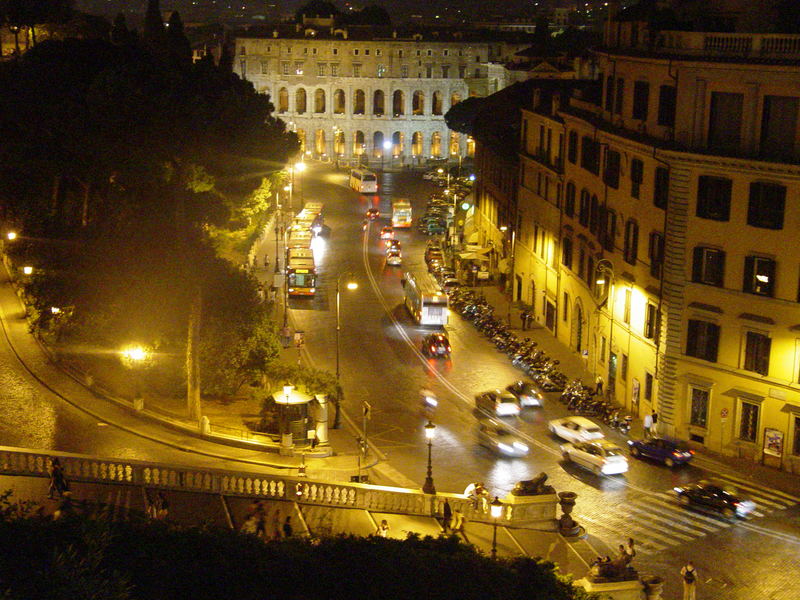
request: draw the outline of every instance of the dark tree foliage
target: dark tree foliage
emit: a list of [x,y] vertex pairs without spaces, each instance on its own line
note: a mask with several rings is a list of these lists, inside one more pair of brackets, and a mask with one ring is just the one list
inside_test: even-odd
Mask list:
[[[403,541],[381,538],[331,537],[311,542],[299,539],[264,544],[254,536],[223,530],[171,527],[162,523],[89,521],[79,517],[53,523],[39,518],[0,523],[0,547],[4,559],[0,563],[0,579],[11,598],[92,598],[156,600],[187,598],[198,600],[261,600],[268,597],[299,600],[323,598],[347,598],[376,599],[417,597],[468,600],[583,600],[589,597],[557,575],[553,564],[526,558],[493,561],[452,537],[411,537]],[[68,596],[55,586],[64,585],[64,569],[53,568],[58,565],[83,567],[73,573]]]
[[387,10],[380,5],[366,5],[363,9],[345,14],[344,18],[348,24],[359,25],[391,26],[391,18]]
[[304,16],[309,18],[339,16],[340,12],[333,3],[325,0],[312,0],[296,11],[295,18],[296,22],[302,23]]
[[450,108],[445,115],[445,122],[449,128],[460,133],[472,135],[473,131],[474,121],[482,107],[481,99],[476,97],[470,97]]

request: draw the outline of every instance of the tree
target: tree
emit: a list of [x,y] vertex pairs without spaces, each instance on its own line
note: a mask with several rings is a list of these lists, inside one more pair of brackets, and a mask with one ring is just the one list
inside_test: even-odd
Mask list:
[[470,97],[451,107],[445,115],[445,121],[448,127],[452,130],[469,135],[473,135],[473,130],[474,122],[481,108],[481,99],[476,97]]
[[296,22],[302,23],[304,18],[315,18],[319,17],[323,18],[330,17],[336,17],[340,15],[340,12],[333,3],[325,0],[312,0],[296,11],[295,18]]

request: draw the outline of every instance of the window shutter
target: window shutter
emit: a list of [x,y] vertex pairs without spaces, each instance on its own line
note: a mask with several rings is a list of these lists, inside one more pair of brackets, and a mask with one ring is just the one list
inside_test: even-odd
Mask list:
[[712,362],[716,362],[717,360],[719,343],[720,329],[719,325],[709,323],[708,328],[708,343],[706,355],[706,359]]
[[703,259],[704,247],[695,247],[693,253],[693,258],[692,281],[697,282],[702,282],[703,280],[702,274],[703,270]]
[[743,291],[752,293],[754,288],[753,284],[754,280],[755,262],[755,257],[749,256],[745,258],[744,278],[743,285]]
[[763,341],[762,352],[759,358],[759,372],[763,375],[767,375],[768,373],[769,360],[771,348],[771,338],[763,335]]
[[698,321],[694,320],[689,320],[688,323],[687,339],[686,350],[686,354],[690,356],[697,356],[697,347],[698,337],[697,333],[698,325]]

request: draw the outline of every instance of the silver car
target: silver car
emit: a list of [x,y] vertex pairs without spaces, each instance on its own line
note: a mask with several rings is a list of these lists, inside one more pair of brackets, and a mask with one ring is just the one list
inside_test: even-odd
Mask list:
[[593,441],[568,443],[560,445],[562,456],[566,461],[573,462],[597,474],[613,475],[628,472],[628,462],[621,448],[612,442],[604,439]]
[[515,457],[521,457],[526,456],[529,452],[529,445],[512,432],[503,424],[487,419],[480,422],[478,426],[478,438],[479,444],[502,456]]

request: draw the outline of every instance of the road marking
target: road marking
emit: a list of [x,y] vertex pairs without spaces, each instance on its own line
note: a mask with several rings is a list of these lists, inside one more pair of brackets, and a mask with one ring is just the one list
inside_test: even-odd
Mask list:
[[[578,516],[580,520],[587,521],[602,529],[615,532],[614,536],[618,542],[622,543],[622,539],[616,537],[618,530],[614,529],[612,530],[610,525],[608,525],[582,514]],[[642,541],[642,544],[649,546],[659,551],[667,549],[670,545],[665,545],[648,539],[647,541]],[[638,528],[632,526],[630,529],[638,530]],[[639,536],[643,538],[648,537],[645,535]]]
[[692,528],[701,535],[705,535],[708,532],[718,531],[718,527],[713,527],[701,523],[697,523],[692,520],[692,515],[678,506],[665,506],[651,498],[645,500],[635,499],[631,503],[638,504],[642,504],[644,510],[649,510],[658,512],[673,520],[679,520],[684,523],[683,527]]
[[[746,485],[757,485],[757,483],[728,473],[717,469],[722,465],[712,462],[707,462],[701,457],[699,461],[695,459],[693,462],[708,471],[713,473],[721,478],[728,479],[736,485],[740,485],[743,487]],[[760,488],[766,490],[772,495],[776,496],[794,503],[800,503],[800,497],[793,495],[777,489],[765,487]],[[702,465],[710,465],[714,468]]]
[[[701,513],[695,510],[691,512],[693,518],[705,521],[721,527],[729,527],[733,524],[720,519],[722,518],[714,518]],[[669,507],[674,506],[675,499],[667,494],[662,492],[654,494],[654,501],[660,504]],[[687,514],[691,508],[687,507]]]
[[666,523],[671,527],[679,529],[687,533],[692,534],[691,536],[685,536],[685,540],[690,540],[696,537],[707,534],[704,530],[695,529],[684,524],[676,523],[674,519],[662,514],[655,514],[651,507],[639,507],[629,502],[628,507],[629,509],[641,514],[648,518]]
[[741,527],[748,529],[757,533],[797,545],[800,545],[800,538],[792,535],[774,531],[749,523],[742,523]]

